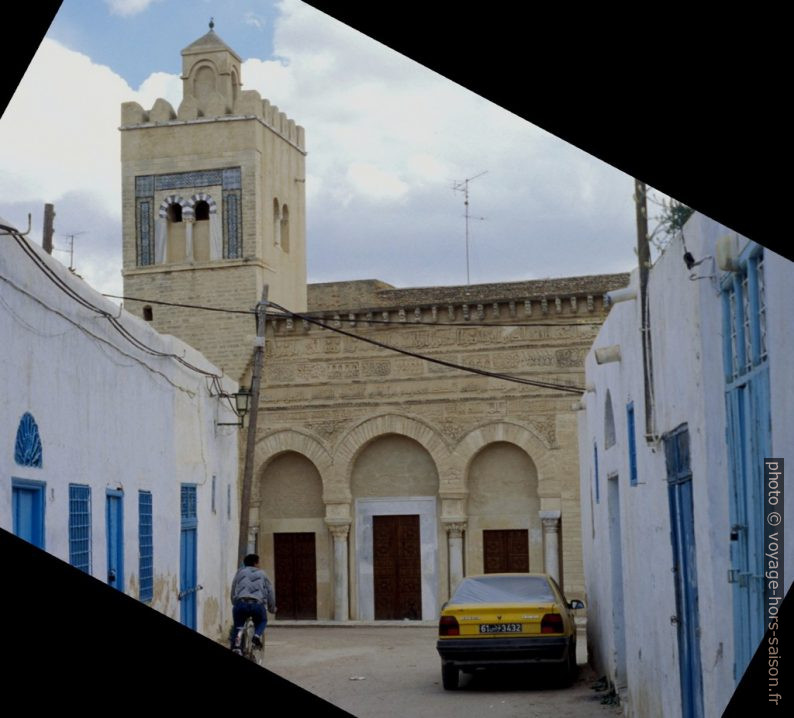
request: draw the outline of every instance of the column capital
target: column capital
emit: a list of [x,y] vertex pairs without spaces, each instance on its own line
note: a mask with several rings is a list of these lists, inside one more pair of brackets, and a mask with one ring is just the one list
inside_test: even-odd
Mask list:
[[539,517],[543,520],[555,520],[559,521],[561,517],[561,510],[539,510]]
[[326,522],[329,530],[334,537],[335,540],[341,540],[346,539],[349,534],[350,527],[350,523],[334,523]]
[[456,521],[445,521],[444,526],[450,538],[461,538],[463,533],[467,528],[467,522],[464,520],[458,520]]

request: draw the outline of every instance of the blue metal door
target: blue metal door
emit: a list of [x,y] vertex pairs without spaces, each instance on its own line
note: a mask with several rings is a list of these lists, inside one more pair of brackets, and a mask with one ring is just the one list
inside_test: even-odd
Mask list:
[[689,435],[687,426],[683,425],[664,437],[667,470],[671,533],[676,602],[676,615],[670,618],[676,624],[679,656],[679,669],[683,718],[700,718],[703,714],[702,681],[700,654],[700,634],[692,485],[689,455]]
[[723,282],[723,352],[725,376],[727,425],[726,434],[730,472],[730,545],[731,567],[728,578],[733,590],[734,676],[738,683],[764,634],[763,535],[763,458],[771,456],[768,355],[766,343],[766,318],[763,249],[752,243],[739,263],[740,270],[729,275]]
[[123,554],[124,550],[123,517],[123,492],[116,490],[108,490],[106,500],[107,563],[107,583],[120,591],[124,591],[124,573]]
[[45,483],[19,479],[12,479],[12,513],[13,533],[19,537],[40,548],[45,548],[44,525]]
[[197,608],[196,593],[200,588],[197,584],[197,526],[196,485],[181,485],[181,526],[180,549],[180,621],[185,625],[195,630],[197,625]]

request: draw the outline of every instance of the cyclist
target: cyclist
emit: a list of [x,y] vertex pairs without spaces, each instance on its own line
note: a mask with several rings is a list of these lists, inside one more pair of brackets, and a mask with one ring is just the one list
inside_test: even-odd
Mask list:
[[259,556],[255,554],[249,554],[244,558],[243,565],[238,571],[232,583],[231,596],[233,607],[233,617],[234,625],[231,636],[231,648],[234,649],[235,640],[239,629],[243,627],[249,615],[253,620],[255,625],[254,646],[262,647],[262,638],[267,622],[267,611],[276,614],[275,596],[272,584],[264,571],[259,568]]

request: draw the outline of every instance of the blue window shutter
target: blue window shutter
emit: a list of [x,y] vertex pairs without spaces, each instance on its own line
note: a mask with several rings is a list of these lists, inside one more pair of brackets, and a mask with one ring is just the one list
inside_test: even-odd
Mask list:
[[634,405],[632,401],[627,404],[627,420],[628,442],[629,467],[630,486],[636,486],[638,481],[635,433],[635,426]]

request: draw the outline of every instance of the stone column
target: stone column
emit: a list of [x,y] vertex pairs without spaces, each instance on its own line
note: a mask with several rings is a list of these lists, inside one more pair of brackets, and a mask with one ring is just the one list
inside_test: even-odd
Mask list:
[[450,596],[464,576],[463,565],[463,533],[466,528],[465,522],[446,523],[448,539],[449,573],[449,589]]
[[559,532],[561,512],[552,510],[541,510],[539,514],[542,522],[544,543],[544,571],[553,577],[558,584],[560,584],[559,543]]
[[184,219],[185,223],[185,260],[192,262],[194,258],[193,247],[193,224],[194,220],[193,217],[187,217]]
[[348,550],[349,524],[338,524],[328,526],[333,537],[334,547],[334,619],[338,621],[347,621],[349,617],[349,605],[348,601],[349,585]]

